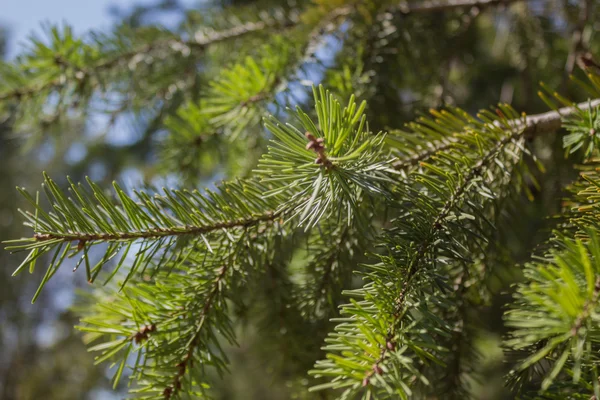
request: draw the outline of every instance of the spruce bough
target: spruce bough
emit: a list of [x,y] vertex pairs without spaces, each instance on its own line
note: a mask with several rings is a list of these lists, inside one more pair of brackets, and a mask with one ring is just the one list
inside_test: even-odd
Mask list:
[[[116,43],[76,41],[69,29],[54,32],[52,45],[36,42],[37,52],[6,68],[16,89],[0,84],[0,102],[13,104],[0,110],[13,118],[15,130],[48,123],[36,113],[60,98],[52,116],[58,120],[73,110],[87,110],[95,96],[135,92],[137,97],[121,98],[123,108],[137,109],[147,100],[161,109],[160,123],[171,132],[161,144],[162,165],[190,177],[216,156],[201,147],[209,142],[216,149],[239,146],[249,159],[237,178],[225,180],[211,189],[127,190],[115,182],[110,192],[91,180],[61,186],[44,173],[43,195],[18,188],[30,207],[22,212],[32,236],[5,242],[9,251],[27,253],[14,275],[42,267],[45,273],[33,300],[65,263],[83,270],[93,289],[78,302],[79,328],[98,363],[109,363],[114,371],[114,386],[128,378],[131,398],[168,399],[212,397],[215,374],[227,376],[229,346],[236,346],[246,318],[254,317],[258,327],[268,333],[275,320],[282,337],[272,345],[289,344],[284,359],[294,360],[308,371],[311,384],[298,392],[311,397],[315,391],[339,399],[471,398],[484,354],[477,343],[484,328],[474,323],[474,315],[493,298],[489,277],[502,250],[497,239],[508,209],[524,193],[528,194],[542,166],[530,141],[566,129],[563,142],[566,153],[582,156],[584,165],[546,242],[531,251],[529,261],[512,267],[521,274],[502,305],[505,330],[500,340],[506,366],[503,380],[507,393],[516,398],[600,398],[598,344],[600,336],[600,239],[598,235],[600,179],[596,168],[600,123],[600,76],[586,67],[587,82],[574,79],[588,100],[577,104],[542,85],[540,96],[552,110],[528,117],[503,103],[473,115],[457,107],[438,108],[399,129],[373,132],[368,121],[374,110],[351,94],[346,102],[322,85],[312,87],[312,100],[283,110],[275,108],[290,91],[300,65],[315,55],[315,42],[356,18],[387,18],[397,12],[404,16],[503,5],[519,1],[457,1],[370,5],[317,1],[306,9],[289,9],[218,31],[208,29],[184,40],[171,33],[157,33],[128,50]],[[158,76],[151,66],[155,58],[164,61],[162,73],[179,75],[181,65],[187,72],[209,48],[264,32],[278,31],[260,51],[214,74],[199,98],[185,98],[188,89],[198,84],[196,77],[184,74],[157,94],[139,80]],[[53,45],[53,69],[45,73],[35,68]],[[354,81],[352,88],[359,92],[365,87]]]

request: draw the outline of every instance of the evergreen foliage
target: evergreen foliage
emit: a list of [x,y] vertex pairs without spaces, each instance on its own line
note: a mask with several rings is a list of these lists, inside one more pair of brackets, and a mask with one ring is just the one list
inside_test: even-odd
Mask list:
[[[528,116],[505,102],[475,113],[447,104],[400,127],[393,113],[383,112],[391,78],[385,64],[389,41],[441,20],[436,29],[449,31],[444,40],[464,39],[478,13],[507,12],[524,4],[515,0],[427,0],[419,2],[318,0],[293,3],[267,11],[259,5],[226,8],[204,15],[190,13],[180,29],[122,25],[111,34],[77,38],[69,27],[50,29],[50,41],[32,40],[30,51],[0,66],[0,110],[16,133],[30,133],[30,145],[52,129],[60,132],[70,118],[104,112],[111,119],[126,115],[146,121],[143,144],[156,147],[161,173],[176,173],[187,189],[126,188],[115,182],[111,191],[87,177],[85,183],[55,181],[44,173],[43,195],[18,188],[29,208],[21,211],[31,236],[5,241],[8,251],[27,253],[13,274],[45,270],[33,302],[60,268],[82,269],[92,287],[77,303],[80,331],[98,363],[108,363],[114,372],[114,386],[127,379],[132,399],[212,398],[217,381],[229,379],[230,349],[253,327],[264,337],[266,354],[276,354],[295,397],[351,399],[476,398],[487,377],[483,367],[489,350],[478,344],[491,330],[476,317],[502,297],[502,328],[497,347],[505,354],[500,372],[507,397],[527,399],[600,398],[598,345],[600,341],[600,177],[597,164],[600,129],[600,67],[584,49],[583,31],[599,12],[592,2],[565,6],[565,14],[581,11],[580,40],[572,47],[586,76],[575,77],[565,97],[544,83],[539,97],[553,110]],[[534,198],[544,168],[532,140],[555,134],[564,127],[563,151],[583,164],[546,241],[529,252],[525,262],[516,261],[502,235],[521,197]],[[305,79],[319,67],[318,45],[327,40],[339,41],[339,58],[307,96]],[[452,103],[414,76],[430,66],[409,74],[436,103]],[[193,184],[205,183],[225,168],[225,179],[209,188],[194,189]],[[537,26],[526,26],[518,13],[516,24],[530,36]],[[517,278],[510,279],[497,275],[503,267]],[[504,279],[500,297],[494,285]]]

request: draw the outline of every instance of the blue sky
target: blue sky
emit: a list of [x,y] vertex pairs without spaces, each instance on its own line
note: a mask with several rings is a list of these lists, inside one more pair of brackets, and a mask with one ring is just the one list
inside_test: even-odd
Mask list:
[[[1,7],[0,24],[8,27],[10,34],[8,52],[8,58],[14,57],[19,51],[29,35],[34,32],[40,35],[43,31],[41,27],[43,22],[49,22],[53,24],[68,22],[74,29],[76,33],[83,33],[91,29],[99,29],[108,28],[113,20],[107,11],[110,5],[118,5],[121,9],[129,7],[134,4],[148,4],[155,3],[155,0],[0,0]],[[186,4],[193,4],[198,1],[189,0],[182,3]]]

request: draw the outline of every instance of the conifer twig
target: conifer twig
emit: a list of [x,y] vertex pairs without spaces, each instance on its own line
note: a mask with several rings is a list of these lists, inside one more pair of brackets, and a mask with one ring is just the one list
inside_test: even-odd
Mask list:
[[404,304],[410,288],[412,279],[420,269],[420,265],[430,247],[435,243],[436,234],[443,229],[443,223],[457,203],[462,197],[474,179],[482,173],[481,169],[494,158],[495,155],[499,153],[504,146],[523,135],[523,131],[517,131],[512,134],[502,139],[479,160],[476,164],[472,166],[464,176],[462,182],[456,189],[454,193],[446,202],[431,225],[431,232],[427,240],[423,241],[419,247],[415,256],[412,260],[408,268],[401,292],[395,301],[393,317],[386,339],[385,345],[381,346],[379,357],[374,363],[370,369],[366,371],[363,381],[363,386],[369,386],[371,377],[375,374],[382,374],[383,372],[381,365],[384,361],[388,352],[396,350],[397,346],[395,337],[397,328],[398,321],[401,317],[403,313]]
[[[189,47],[203,50],[210,45],[229,40],[238,38],[247,34],[258,32],[273,27],[289,28],[297,25],[301,20],[288,20],[283,23],[268,21],[248,22],[223,31],[217,31],[209,33],[197,33],[192,40],[184,40],[180,38],[170,38],[148,43],[138,48],[125,52],[86,68],[76,68],[74,75],[79,84],[94,74],[107,70],[125,61],[131,60],[137,57],[160,49],[169,48],[180,49],[184,47]],[[522,0],[447,0],[441,1],[432,0],[419,3],[412,3],[404,2],[387,11],[397,10],[405,14],[443,11],[458,8],[508,4]],[[18,100],[32,96],[42,91],[56,89],[65,85],[65,74],[59,76],[41,85],[27,88],[17,88],[0,94],[0,102],[13,99]],[[329,20],[350,15],[353,9],[349,6],[334,9],[325,20]]]
[[405,159],[398,160],[392,164],[395,169],[400,170],[415,165],[424,160],[432,156],[441,151],[447,150],[459,141],[455,138],[451,138],[449,139],[438,143],[433,146],[411,156]]
[[37,233],[32,237],[38,242],[60,239],[64,241],[78,241],[84,243],[90,241],[117,241],[135,239],[143,239],[158,238],[168,236],[178,236],[192,234],[204,234],[219,230],[240,227],[246,228],[257,224],[264,221],[269,221],[274,219],[281,213],[275,212],[267,212],[256,217],[220,222],[211,225],[195,226],[163,227],[135,232],[94,233],[73,232],[65,233]]
[[[190,40],[184,40],[180,38],[171,38],[159,40],[149,43],[143,45],[130,51],[118,54],[111,58],[101,61],[97,64],[86,68],[75,68],[74,75],[78,82],[83,82],[91,76],[103,71],[109,70],[117,65],[158,50],[173,48],[178,50],[185,47],[195,48],[203,51],[208,46],[228,40],[235,39],[248,34],[264,30],[270,27],[289,27],[295,25],[295,22],[289,21],[283,24],[278,24],[274,22],[269,23],[264,21],[250,22],[222,31],[217,31],[203,34],[199,32]],[[32,96],[39,92],[46,90],[52,90],[60,87],[65,84],[65,77],[63,73],[60,76],[41,85],[28,88],[18,88],[4,93],[0,93],[0,101],[12,99],[19,99]]]
[[397,10],[404,14],[434,12],[440,12],[458,8],[475,7],[480,7],[502,5],[509,5],[509,4],[528,0],[424,0],[426,1],[414,2],[407,2],[405,1],[393,7],[393,9],[388,11]]
[[[524,134],[527,137],[532,137],[541,134],[554,132],[560,129],[562,125],[562,119],[575,114],[578,110],[599,107],[600,105],[600,98],[583,102],[582,102],[573,106],[561,108],[557,110],[535,115],[527,116],[524,125],[525,125]],[[515,120],[514,123],[517,129],[523,127],[523,120]]]
[[[524,137],[533,137],[537,135],[554,132],[560,129],[562,125],[562,118],[570,116],[577,112],[577,110],[590,108],[600,107],[600,99],[589,100],[570,107],[564,107],[557,110],[544,113],[526,116],[524,121],[520,119],[513,120],[508,122],[512,129],[519,130],[524,128],[523,133]],[[437,143],[432,146],[414,154],[407,158],[398,160],[392,164],[395,169],[400,170],[413,166],[441,151],[447,150],[460,141],[456,138],[452,137],[448,139]],[[497,122],[495,123],[499,126],[505,127],[505,124],[501,125]]]

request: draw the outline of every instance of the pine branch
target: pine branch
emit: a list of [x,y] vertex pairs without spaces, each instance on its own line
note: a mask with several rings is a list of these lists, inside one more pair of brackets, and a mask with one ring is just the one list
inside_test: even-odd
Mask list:
[[393,317],[392,322],[388,330],[385,346],[381,346],[379,357],[373,365],[366,373],[363,381],[365,386],[369,385],[370,380],[375,373],[383,373],[380,364],[382,364],[389,350],[396,349],[398,345],[395,338],[399,320],[403,315],[406,297],[411,287],[412,279],[419,271],[424,260],[426,253],[429,252],[434,242],[439,231],[445,228],[443,223],[462,198],[465,192],[471,185],[474,179],[478,177],[482,174],[482,168],[490,163],[506,145],[523,136],[524,131],[516,131],[516,132],[502,139],[491,149],[475,164],[461,180],[461,184],[455,188],[452,195],[447,201],[431,225],[429,231],[431,232],[427,240],[422,241],[415,256],[408,267],[401,292],[395,302]]
[[575,384],[598,381],[595,368],[598,361],[595,355],[595,338],[599,331],[594,316],[598,311],[598,295],[600,291],[600,276],[597,256],[600,250],[600,243],[595,231],[589,229],[586,241],[574,240],[564,236],[558,236],[559,246],[535,263],[527,264],[524,269],[526,281],[519,285],[510,308],[505,315],[506,323],[512,330],[505,343],[508,349],[522,352],[517,363],[508,378],[518,381],[525,378],[523,372],[541,363],[547,366],[541,386],[542,393],[550,390],[556,379],[563,370],[569,370]]
[[[132,397],[145,399],[164,398],[180,398],[186,395],[206,396],[208,368],[222,373],[226,367],[226,357],[219,342],[223,340],[236,343],[227,309],[231,286],[238,268],[247,268],[246,257],[255,253],[247,248],[264,245],[263,239],[250,243],[250,236],[257,228],[251,228],[219,243],[212,241],[214,253],[208,252],[208,245],[201,242],[192,245],[194,250],[187,256],[167,262],[163,267],[169,271],[160,271],[151,279],[145,278],[114,293],[102,288],[81,310],[83,323],[77,328],[85,332],[85,340],[93,345],[89,350],[101,354],[96,357],[97,362],[115,360],[119,367],[115,373],[114,382],[116,386],[122,375],[125,364],[133,362],[131,380],[139,384],[131,389]],[[128,334],[132,326],[137,327],[132,334]],[[112,299],[106,303],[107,295]],[[136,353],[136,357],[128,357]]]
[[528,137],[534,137],[534,136],[558,131],[561,127],[565,119],[576,114],[580,110],[594,109],[600,106],[600,99],[594,99],[571,106],[565,107],[552,111],[537,115],[527,116],[525,122],[519,121],[515,121],[515,128],[524,128],[524,134]]
[[179,370],[173,381],[173,385],[166,388],[163,393],[165,400],[168,400],[177,394],[181,390],[182,384],[182,376],[186,374],[187,369],[192,367],[191,362],[192,362],[193,354],[200,341],[202,329],[208,314],[213,305],[215,299],[222,289],[223,282],[226,276],[228,269],[227,264],[221,268],[221,269],[218,275],[214,280],[213,287],[205,300],[205,302],[198,318],[196,331],[189,342],[187,350],[181,362],[176,365]]
[[[143,192],[135,192],[136,200],[129,196],[115,183],[114,190],[121,204],[115,205],[96,184],[88,180],[90,190],[86,190],[80,185],[71,184],[70,191],[75,201],[69,197],[46,175],[44,188],[54,211],[48,213],[40,207],[39,202],[22,189],[20,191],[35,209],[35,213],[24,213],[34,231],[33,237],[10,241],[7,250],[30,252],[14,274],[18,274],[28,265],[31,272],[41,255],[51,251],[56,252],[34,299],[39,295],[41,289],[67,258],[81,255],[77,265],[85,264],[87,277],[90,282],[94,281],[104,266],[121,253],[121,257],[115,267],[111,276],[115,275],[125,262],[134,242],[140,243],[140,248],[135,253],[135,261],[130,267],[128,278],[140,271],[144,272],[161,253],[164,260],[180,258],[190,250],[181,243],[199,240],[208,243],[211,239],[264,224],[269,224],[286,214],[285,209],[269,210],[271,206],[277,208],[282,199],[273,198],[271,203],[265,202],[260,195],[260,184],[247,182],[222,184],[219,192],[209,192],[205,195],[196,192],[165,190],[163,195],[150,196]],[[109,243],[104,255],[94,266],[90,262],[90,248],[103,243]],[[169,251],[171,256],[165,258]]]
[[80,247],[91,241],[127,241],[131,239],[156,239],[170,236],[189,235],[201,235],[225,229],[240,228],[246,228],[257,225],[261,222],[271,221],[281,215],[281,212],[267,212],[267,213],[250,218],[226,221],[204,226],[177,226],[169,228],[160,227],[145,231],[129,232],[99,233],[87,233],[79,232],[34,234],[33,238],[37,242],[52,241],[60,240],[64,242],[78,241]]
[[[115,193],[120,202],[116,205],[96,184],[88,180],[89,190],[71,182],[69,196],[46,175],[44,187],[53,211],[47,213],[36,200],[23,189],[19,189],[35,209],[34,213],[26,212],[27,225],[34,230],[33,237],[10,241],[9,250],[30,252],[14,273],[20,273],[27,265],[31,271],[40,256],[51,251],[56,252],[40,286],[40,290],[67,258],[81,256],[75,268],[85,265],[88,280],[92,282],[111,259],[123,253],[112,274],[116,274],[125,261],[134,242],[141,245],[129,270],[128,278],[140,271],[144,271],[160,256],[169,254],[173,260],[182,257],[189,249],[180,243],[203,241],[207,243],[236,231],[242,231],[254,226],[268,226],[279,217],[293,222],[294,226],[304,225],[307,229],[321,220],[339,216],[342,211],[351,225],[354,213],[360,219],[359,206],[366,195],[381,195],[386,193],[385,186],[393,183],[388,166],[389,158],[381,146],[383,137],[370,135],[365,131],[364,104],[358,109],[352,99],[345,109],[321,87],[315,94],[321,129],[299,108],[296,113],[304,128],[327,140],[331,168],[326,169],[313,161],[314,153],[306,147],[306,138],[298,135],[298,130],[290,125],[283,127],[272,116],[266,124],[275,134],[272,148],[261,163],[261,183],[255,179],[222,184],[217,192],[200,193],[196,191],[164,190],[164,194],[151,196],[143,192],[134,191],[134,196],[129,196],[118,185],[114,184]],[[108,242],[104,256],[94,265],[90,265],[90,247]]]
[[[600,397],[600,389],[597,370],[597,324],[594,316],[598,311],[598,297],[600,293],[600,242],[597,235],[598,219],[598,209],[597,205],[599,182],[597,170],[584,171],[579,181],[571,188],[573,195],[564,205],[571,208],[563,214],[563,222],[547,244],[548,251],[523,267],[525,280],[519,284],[509,309],[505,314],[506,325],[513,329],[504,343],[517,357],[514,367],[507,379],[518,392],[527,380],[542,376],[540,393],[565,397],[574,392],[587,393],[586,397]],[[600,104],[598,100],[591,100],[574,107],[565,108],[546,114],[531,125],[536,132],[561,126],[556,120],[556,113],[564,117],[562,122],[569,133],[563,140],[564,147],[572,153],[579,149],[585,150],[585,157],[590,163],[595,159],[598,147],[597,132],[600,128],[598,113]],[[565,385],[556,378],[566,373],[572,377],[572,385]],[[562,105],[571,103],[556,93],[551,93]],[[529,374],[540,365],[546,366],[537,374]],[[593,86],[600,87],[594,76],[589,75]],[[548,100],[542,93],[542,98],[549,104]]]
[[399,11],[404,14],[421,13],[427,13],[442,12],[460,8],[469,8],[473,7],[482,8],[488,6],[500,6],[523,1],[530,1],[528,0],[426,0],[418,2],[407,2],[405,1],[400,4],[390,7],[390,11]]
[[[172,38],[157,40],[129,51],[118,54],[111,58],[99,60],[97,64],[82,68],[71,66],[63,59],[57,57],[57,63],[73,68],[72,74],[79,82],[83,82],[89,78],[121,64],[128,63],[132,60],[146,57],[156,51],[162,51],[166,50],[180,52],[182,48],[196,49],[203,52],[208,46],[229,40],[233,40],[247,35],[268,29],[281,27],[288,28],[296,26],[300,20],[287,20],[282,23],[274,18],[265,21],[249,22],[218,32],[197,32],[192,40],[184,40],[180,38]],[[442,1],[427,1],[419,3],[403,3],[394,7],[404,13],[412,13],[435,12],[467,7],[482,7],[480,6],[506,4],[521,0],[444,0]],[[41,85],[28,88],[17,88],[0,94],[0,101],[17,100],[32,96],[40,92],[61,88],[65,83],[65,76],[62,75]],[[353,10],[349,5],[335,9],[329,13],[325,19],[330,20],[350,15]]]
[[[98,63],[84,68],[73,67],[72,73],[80,83],[90,78],[120,65],[129,63],[133,60],[144,58],[156,52],[172,51],[181,52],[182,47],[204,51],[208,46],[229,40],[233,40],[252,33],[275,27],[282,27],[286,28],[296,25],[292,21],[288,21],[282,25],[277,20],[250,22],[219,32],[199,32],[195,35],[193,40],[184,40],[180,38],[172,38],[156,40],[129,51],[121,53],[107,59],[100,59]],[[0,102],[13,99],[18,100],[31,96],[43,91],[58,89],[65,84],[65,76],[62,75],[37,87],[19,88],[0,94]],[[158,58],[166,58],[166,55]]]
[[409,126],[414,131],[401,134],[400,140],[455,137],[459,139],[447,150],[437,153],[430,163],[421,162],[420,167],[408,172],[396,198],[406,212],[394,220],[394,228],[388,235],[390,256],[381,256],[382,262],[368,268],[364,275],[368,282],[362,289],[345,292],[350,296],[360,299],[342,307],[339,323],[326,342],[327,359],[317,363],[311,373],[317,377],[331,377],[329,382],[316,386],[312,390],[343,388],[342,398],[350,398],[362,392],[364,399],[379,394],[407,398],[418,384],[428,384],[428,362],[443,365],[446,352],[441,340],[451,329],[450,322],[442,320],[435,314],[451,304],[443,278],[455,265],[472,264],[469,254],[483,251],[489,223],[488,216],[496,192],[504,189],[508,182],[510,166],[519,161],[523,131],[508,124],[518,116],[510,107],[500,105],[497,113],[482,111],[477,120],[460,110],[433,113],[437,120],[423,119]]
[[[593,109],[600,106],[600,99],[595,99],[589,101],[580,103],[576,105],[558,109],[554,111],[526,116],[524,122],[522,118],[507,121],[504,126],[508,125],[512,129],[523,129],[523,135],[528,138],[558,131],[563,125],[568,118],[577,114],[582,110]],[[424,149],[419,148],[412,150],[410,143],[405,142],[395,143],[400,139],[394,133],[399,134],[404,132],[398,131],[392,131],[391,136],[388,136],[388,144],[397,149],[402,150],[404,154],[400,155],[398,160],[393,162],[393,167],[398,170],[402,170],[413,167],[418,166],[419,162],[429,159],[436,154],[447,150],[456,145],[459,141],[457,137],[447,136],[440,139],[434,137],[424,135],[418,140],[412,139],[413,143],[419,142],[419,147],[421,147],[420,142],[426,142],[428,147]],[[409,124],[408,127],[413,126],[416,124]],[[497,126],[501,127],[503,125],[498,123]]]

